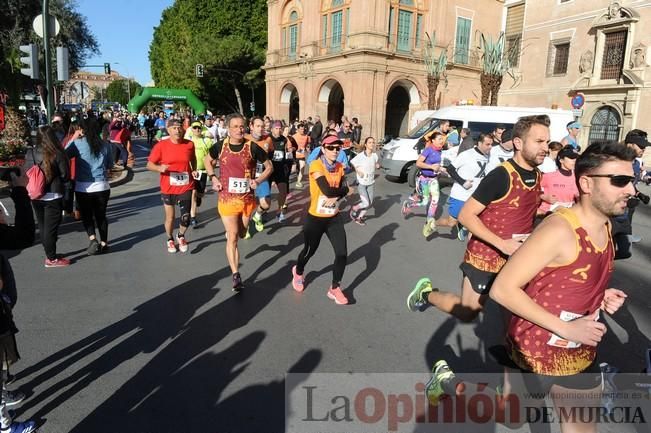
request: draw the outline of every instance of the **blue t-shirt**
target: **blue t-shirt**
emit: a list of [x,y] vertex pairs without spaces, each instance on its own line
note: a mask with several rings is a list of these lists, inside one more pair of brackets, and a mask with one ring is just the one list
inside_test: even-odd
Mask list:
[[156,129],[160,129],[161,130],[165,129],[166,125],[165,119],[157,118],[154,125]]
[[574,149],[578,151],[579,149],[578,143],[575,138],[569,135],[564,138],[566,141],[567,139],[568,144],[572,146]]
[[[319,157],[322,152],[321,147],[315,147],[309,155],[306,161],[308,168],[310,164]],[[342,148],[337,155],[336,161],[341,163],[345,166],[348,171],[349,168],[349,162],[348,157]]]
[[[432,147],[426,147],[421,154],[425,159],[424,162],[427,164],[441,164],[441,151],[437,150]],[[428,169],[422,169],[421,172],[422,175],[430,177],[434,177],[438,174],[432,170]]]

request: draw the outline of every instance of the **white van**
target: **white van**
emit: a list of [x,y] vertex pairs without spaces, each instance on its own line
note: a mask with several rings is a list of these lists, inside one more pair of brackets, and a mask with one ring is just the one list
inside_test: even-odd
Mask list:
[[504,107],[494,106],[448,106],[435,111],[423,111],[414,113],[414,117],[428,116],[420,122],[405,136],[395,138],[383,146],[381,157],[381,166],[384,173],[387,177],[399,178],[403,180],[407,179],[408,173],[418,157],[417,144],[424,135],[438,127],[440,120],[448,120],[459,132],[461,128],[469,128],[474,139],[481,133],[486,133],[494,131],[496,125],[503,124],[508,128],[512,127],[520,117],[532,115],[545,114],[550,117],[550,136],[552,140],[559,141],[567,135],[566,124],[574,120],[573,113],[568,110],[556,110],[543,108]]

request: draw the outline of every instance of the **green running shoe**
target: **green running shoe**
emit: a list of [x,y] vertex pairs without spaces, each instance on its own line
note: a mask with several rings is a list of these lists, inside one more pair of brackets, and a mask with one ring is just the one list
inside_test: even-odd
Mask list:
[[422,232],[423,236],[427,238],[428,237],[437,231],[436,226],[435,220],[433,219],[428,221],[427,221],[424,226]]
[[438,289],[432,287],[431,279],[427,278],[421,278],[417,283],[413,290],[410,293],[407,298],[407,306],[409,310],[414,312],[418,311],[422,311],[428,303],[427,298],[430,292],[438,290]]
[[426,385],[425,390],[426,395],[429,401],[431,406],[437,406],[442,396],[446,394],[446,392],[443,388],[443,382],[452,380],[456,377],[454,373],[450,368],[445,360],[439,360],[434,365],[432,369],[432,376]]
[[[262,216],[257,214],[258,213],[254,213],[254,216],[253,214],[252,219],[254,223],[255,228],[257,232],[260,232],[264,230],[264,224],[262,220]],[[255,216],[258,215],[257,217]]]

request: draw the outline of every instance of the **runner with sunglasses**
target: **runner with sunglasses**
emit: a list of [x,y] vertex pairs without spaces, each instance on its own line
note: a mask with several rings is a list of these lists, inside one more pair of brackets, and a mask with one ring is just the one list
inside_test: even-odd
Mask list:
[[306,216],[303,230],[304,238],[304,248],[299,254],[297,263],[292,269],[292,283],[294,290],[301,293],[304,289],[304,268],[319,246],[322,236],[326,234],[334,249],[335,255],[332,283],[327,293],[328,297],[338,305],[346,305],[348,300],[342,291],[340,285],[344,272],[347,260],[347,240],[343,220],[339,213],[337,201],[346,196],[350,192],[345,180],[345,169],[343,164],[337,161],[337,156],[342,148],[343,143],[337,136],[328,136],[322,140],[322,154],[309,165],[309,177],[310,205]]
[[211,138],[207,138],[204,134],[204,126],[199,122],[193,122],[191,125],[191,140],[194,144],[195,148],[195,153],[197,164],[195,182],[195,187],[192,193],[192,202],[190,214],[191,216],[191,225],[194,226],[198,223],[196,218],[197,208],[201,206],[203,195],[204,195],[207,182],[207,173],[205,167],[204,159],[215,142]]

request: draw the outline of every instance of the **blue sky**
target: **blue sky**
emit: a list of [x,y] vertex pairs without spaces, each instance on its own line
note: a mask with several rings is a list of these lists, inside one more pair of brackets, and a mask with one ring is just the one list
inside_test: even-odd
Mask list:
[[[149,46],[153,37],[153,28],[159,25],[163,10],[172,5],[175,0],[112,0],[108,2],[97,0],[77,0],[77,10],[86,17],[87,23],[99,45],[100,55],[91,57],[86,60],[86,64],[100,65],[106,62],[112,63],[111,68],[124,76],[130,76],[144,86],[151,81],[151,75],[148,57]],[[87,68],[92,72],[103,72],[103,68]]]

